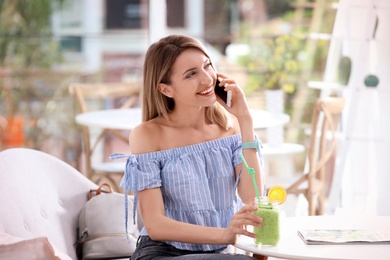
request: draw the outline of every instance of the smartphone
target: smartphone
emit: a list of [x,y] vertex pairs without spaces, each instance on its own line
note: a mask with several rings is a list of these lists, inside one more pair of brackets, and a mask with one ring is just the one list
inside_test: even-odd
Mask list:
[[228,107],[231,107],[231,99],[232,95],[231,91],[225,91],[223,86],[219,86],[220,81],[217,78],[216,83],[214,90],[217,95],[225,102]]

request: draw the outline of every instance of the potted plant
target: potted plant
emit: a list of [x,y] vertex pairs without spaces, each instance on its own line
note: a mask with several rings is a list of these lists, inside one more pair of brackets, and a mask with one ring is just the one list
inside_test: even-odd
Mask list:
[[253,42],[249,45],[251,50],[249,54],[240,58],[240,62],[248,69],[248,84],[246,90],[250,92],[257,90],[274,91],[279,92],[279,95],[286,93],[290,94],[294,92],[296,88],[296,80],[295,76],[300,72],[299,56],[302,52],[304,39],[303,35],[295,33],[285,34],[274,37],[268,39],[264,39]]
[[[251,43],[250,48],[251,50],[249,54],[240,58],[240,63],[246,67],[248,72],[248,84],[246,88],[247,93],[257,90],[261,90],[265,91],[266,107],[268,111],[278,113],[284,113],[284,98],[285,94],[292,94],[296,89],[296,85],[298,82],[296,77],[300,71],[299,57],[303,49],[304,39],[303,34],[292,33],[281,35],[266,39],[259,40]],[[276,127],[267,130],[268,143],[272,146],[276,146],[280,144],[284,141],[284,136],[283,127]]]

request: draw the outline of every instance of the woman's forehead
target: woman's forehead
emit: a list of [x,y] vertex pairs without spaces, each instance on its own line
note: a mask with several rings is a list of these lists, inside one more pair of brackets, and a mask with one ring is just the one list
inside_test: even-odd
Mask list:
[[190,49],[187,49],[180,54],[176,59],[173,66],[173,72],[177,71],[175,72],[185,71],[192,68],[192,67],[195,68],[202,65],[203,64],[208,60],[208,57],[200,50],[193,48]]

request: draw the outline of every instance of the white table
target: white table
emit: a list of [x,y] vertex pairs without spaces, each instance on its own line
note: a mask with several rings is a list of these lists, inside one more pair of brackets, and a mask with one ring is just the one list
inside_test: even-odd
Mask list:
[[256,246],[252,238],[244,236],[240,236],[235,246],[243,250],[251,252],[257,255],[265,256],[278,258],[289,259],[312,260],[316,259],[327,260],[349,260],[390,259],[390,244],[371,244],[317,245],[306,245],[302,239],[297,234],[298,229],[384,229],[390,230],[390,216],[367,216],[351,215],[349,216],[313,216],[307,217],[281,218],[281,238],[277,246]]
[[[276,181],[280,181],[283,182],[283,178],[287,178],[289,180],[296,175],[296,168],[293,155],[295,154],[304,153],[305,149],[304,145],[293,143],[282,143],[281,145],[274,147],[275,146],[270,146],[266,143],[263,143],[263,147],[262,151],[264,162],[263,168],[266,175],[266,182],[269,187],[281,183],[267,183],[267,177],[270,181],[269,174],[273,173],[271,178],[277,176]],[[289,200],[286,205],[285,209],[290,209],[286,213],[290,215],[294,214],[293,211],[296,205],[296,200]]]
[[269,172],[270,167],[276,172],[280,175],[286,177],[290,177],[296,173],[295,168],[294,161],[292,157],[295,154],[301,153],[305,151],[305,146],[301,144],[291,143],[283,143],[277,146],[270,146],[266,143],[263,143],[262,153],[264,157],[264,164],[265,162],[264,168],[266,172]]
[[[76,115],[76,122],[81,125],[85,125],[90,127],[105,128],[120,130],[132,130],[136,126],[141,123],[141,108],[132,108],[130,109],[113,109],[93,111]],[[260,129],[282,125],[287,124],[290,120],[290,116],[286,114],[273,113],[263,110],[252,109],[251,112],[253,119],[254,129]]]
[[130,109],[114,109],[100,110],[88,112],[76,115],[76,122],[81,125],[92,127],[101,128],[106,128],[120,130],[132,130],[136,126],[141,123],[141,108],[132,108]]
[[300,144],[290,143],[284,143],[279,146],[274,147],[269,145],[265,143],[263,145],[263,155],[270,156],[277,156],[294,154],[302,152],[306,149],[305,148],[304,146]]
[[315,89],[324,90],[340,90],[344,87],[343,86],[336,82],[332,82],[316,81],[309,81],[308,83],[308,87]]

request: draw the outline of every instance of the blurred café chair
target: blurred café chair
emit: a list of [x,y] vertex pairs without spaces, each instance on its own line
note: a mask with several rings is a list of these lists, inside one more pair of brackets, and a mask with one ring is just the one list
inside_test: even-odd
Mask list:
[[[69,85],[69,93],[75,98],[79,112],[83,113],[95,110],[104,109],[107,102],[112,102],[111,108],[123,109],[138,106],[140,90],[140,82],[133,82],[131,83],[73,83]],[[122,141],[128,144],[128,136],[123,135],[123,132],[113,129],[99,129],[96,135],[91,133],[95,133],[96,129],[90,129],[92,128],[82,125],[83,139],[83,150],[84,154],[85,170],[84,174],[95,183],[100,184],[107,181],[116,191],[120,190],[118,178],[124,173],[125,161],[119,161],[111,162],[102,156],[101,160],[96,160],[95,154],[100,144],[104,144],[105,138],[114,138]]]
[[311,125],[311,133],[310,140],[307,151],[307,170],[297,178],[291,178],[285,179],[278,177],[271,177],[266,179],[268,187],[281,184],[286,190],[288,195],[298,195],[303,194],[308,203],[308,215],[323,215],[326,201],[327,193],[326,180],[333,176],[325,176],[328,174],[332,174],[333,170],[326,169],[333,164],[330,160],[334,160],[337,149],[338,140],[339,136],[338,133],[341,121],[341,114],[343,110],[345,102],[344,97],[324,97],[317,100],[314,106]]

